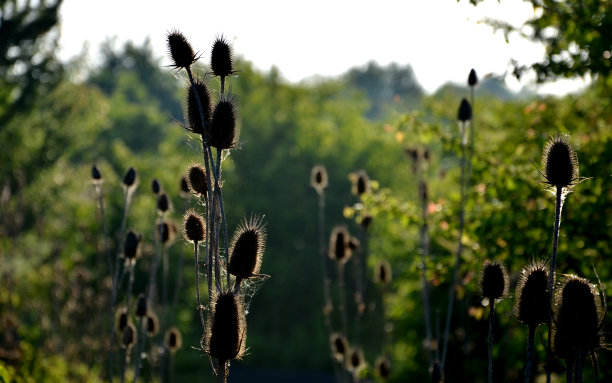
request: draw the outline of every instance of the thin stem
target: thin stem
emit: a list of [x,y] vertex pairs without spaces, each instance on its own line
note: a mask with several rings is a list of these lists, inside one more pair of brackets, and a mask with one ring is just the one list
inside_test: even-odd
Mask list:
[[493,356],[492,358],[493,352],[493,327],[494,307],[495,301],[490,299],[489,316],[489,336],[488,340],[489,344],[488,355],[488,382],[491,383],[493,382]]
[[[421,244],[422,248],[421,255],[421,270],[422,288],[424,311],[424,319],[425,323],[427,352],[429,361],[429,367],[431,368],[434,362],[433,358],[431,322],[430,312],[429,288],[427,278],[427,260],[429,253],[429,238],[427,216],[427,201],[424,195],[420,195],[421,203],[422,216],[421,233]],[[423,185],[422,187],[425,187],[424,181],[421,181]]]
[[583,358],[583,353],[582,348],[578,348],[577,352],[576,353],[576,357],[575,366],[576,364],[575,371],[575,383],[582,383]]
[[318,195],[318,236],[319,244],[320,262],[323,284],[323,289],[324,307],[323,311],[328,335],[328,339],[331,335],[333,330],[332,329],[330,314],[332,309],[332,302],[330,296],[330,279],[328,273],[328,269],[326,261],[325,232],[325,217],[324,213],[325,205],[325,195],[323,190]]
[[139,376],[140,371],[142,367],[142,358],[141,356],[143,352],[144,346],[146,342],[146,337],[144,336],[145,332],[145,327],[147,323],[146,320],[146,316],[142,317],[139,317],[138,322],[138,331],[136,349],[137,347],[137,354],[136,359],[134,365],[134,376],[132,382],[136,383]]
[[340,262],[337,262],[338,280],[339,295],[340,299],[339,309],[341,316],[343,333],[346,337],[347,331],[347,324],[346,303],[345,290],[344,271],[344,264]]
[[123,367],[121,378],[121,383],[124,383],[125,381],[125,376],[129,359],[129,351],[131,351],[131,348],[129,347],[128,346],[125,350],[124,356]]
[[96,183],[95,186],[96,193],[98,197],[98,200],[103,228],[106,255],[108,266],[110,276],[114,275],[113,271],[112,258],[110,253],[110,249],[108,233],[107,225],[105,217],[104,205],[102,189],[100,183]]
[[535,325],[529,325],[528,328],[529,333],[528,336],[528,344],[526,360],[526,364],[524,380],[525,383],[529,383],[532,381],[533,371],[532,372],[533,367],[534,347],[534,343],[536,327]]
[[551,377],[552,351],[552,310],[554,299],[554,287],[556,266],[560,221],[562,206],[562,188],[557,186],[556,191],[555,218],[554,227],[551,266],[548,283],[549,299],[549,308],[550,312],[548,322],[548,336],[547,359],[547,366],[546,371],[547,379],[547,383],[550,383]]
[[196,292],[197,306],[200,318],[202,330],[202,336],[204,337],[206,333],[206,326],[203,313],[203,307],[201,303],[200,293],[199,280],[199,274],[200,276],[199,267],[198,246],[198,242],[194,242],[194,251],[195,265],[196,287]]
[[[134,278],[134,272],[135,258],[130,261],[130,275],[128,283],[128,288],[126,296],[126,312],[129,318],[129,311],[131,296],[132,289]],[[126,349],[123,367],[121,379],[121,383],[124,383],[127,367],[129,356],[129,351],[131,351],[131,347],[127,347]]]

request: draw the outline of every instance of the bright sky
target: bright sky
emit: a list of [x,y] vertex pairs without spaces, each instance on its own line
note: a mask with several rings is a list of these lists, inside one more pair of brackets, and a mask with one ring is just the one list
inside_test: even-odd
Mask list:
[[[60,41],[61,57],[67,59],[80,53],[87,41],[90,57],[94,62],[99,52],[98,45],[109,37],[117,37],[118,48],[123,41],[131,40],[140,45],[148,35],[156,55],[163,56],[166,65],[166,32],[176,28],[182,32],[207,61],[214,38],[222,34],[231,42],[235,53],[252,62],[258,69],[267,70],[276,65],[286,80],[297,82],[313,76],[337,76],[356,66],[362,66],[373,59],[383,66],[392,62],[412,65],[418,80],[429,93],[448,81],[464,83],[471,68],[475,68],[480,78],[489,73],[502,74],[508,70],[511,58],[525,65],[541,60],[544,48],[513,35],[507,45],[501,32],[494,33],[490,27],[478,22],[488,17],[520,25],[534,14],[530,3],[514,0],[486,0],[475,8],[466,0],[318,0],[299,1],[281,0],[233,0],[229,1],[177,0],[170,2],[147,0],[111,0],[99,1],[65,0],[61,8],[62,32]],[[562,94],[586,85],[582,79],[534,88],[533,78],[518,82],[508,75],[507,84],[515,91],[525,86],[542,93]]]

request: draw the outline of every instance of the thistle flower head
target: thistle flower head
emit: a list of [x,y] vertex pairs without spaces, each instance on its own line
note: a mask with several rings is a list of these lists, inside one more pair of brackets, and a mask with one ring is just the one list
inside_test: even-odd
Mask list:
[[362,350],[354,347],[349,350],[346,362],[347,369],[352,372],[355,376],[359,374],[360,371],[366,367],[366,362]]
[[143,317],[147,315],[148,308],[148,304],[146,296],[144,294],[140,294],[138,298],[136,305],[136,308],[135,313],[137,317]]
[[94,164],[91,169],[91,175],[94,182],[100,182],[102,179],[102,175],[98,167]]
[[156,314],[150,310],[148,310],[145,320],[146,320],[145,329],[146,327],[146,332],[148,337],[152,337],[156,335],[159,331],[159,320]]
[[343,264],[347,262],[350,258],[352,254],[349,244],[351,236],[345,226],[336,226],[332,231],[330,241],[329,257],[333,260],[339,263]]
[[536,326],[547,322],[549,318],[549,295],[548,291],[549,269],[547,265],[539,262],[534,262],[522,270],[516,289],[514,312],[519,321],[528,326]]
[[460,122],[464,123],[472,119],[472,108],[470,104],[466,98],[463,98],[460,104],[458,111],[457,118]]
[[121,346],[124,348],[128,349],[132,347],[135,343],[136,339],[136,331],[134,326],[130,323],[128,323],[128,324],[123,330],[123,331],[121,339]]
[[223,36],[218,36],[214,42],[211,53],[211,67],[212,71],[215,76],[226,77],[232,75],[234,72],[233,65],[233,61],[232,54],[230,46],[228,42]]
[[153,194],[158,195],[161,191],[161,185],[158,179],[157,180],[156,178],[152,180],[152,184],[151,185]]
[[238,279],[242,280],[252,277],[259,272],[266,242],[266,231],[262,216],[257,217],[252,217],[248,220],[245,218],[234,234],[230,245],[228,271]]
[[180,32],[175,30],[170,32],[167,36],[168,52],[175,68],[189,68],[197,59],[195,54],[190,44],[184,35]]
[[508,276],[505,268],[500,262],[487,260],[483,264],[482,272],[481,270],[480,286],[481,292],[485,302],[497,300],[501,299],[507,295],[508,285]]
[[354,173],[349,176],[352,182],[352,191],[354,195],[360,196],[369,191],[370,189],[370,181],[368,176],[365,170],[360,170]]
[[137,174],[136,170],[132,167],[130,167],[125,174],[123,180],[123,186],[129,189],[135,187],[137,183]]
[[379,260],[375,267],[374,281],[379,284],[383,286],[388,285],[391,281],[392,277],[392,273],[390,264],[385,260]]
[[246,323],[242,296],[229,292],[214,294],[212,304],[212,313],[206,333],[207,337],[207,352],[211,357],[215,358],[221,363],[234,359],[240,359],[244,354],[246,343]]
[[310,181],[310,185],[316,190],[318,194],[322,194],[324,190],[328,185],[328,177],[327,172],[325,167],[321,165],[317,165],[312,168],[311,172]]
[[[194,84],[189,86],[188,88],[186,100],[186,123],[185,128],[193,133],[201,135],[204,133],[203,126],[208,126],[211,116],[211,97],[209,89],[204,80],[196,76],[194,79]],[[196,91],[200,100],[204,118],[204,125],[203,125],[196,97]]]
[[209,124],[207,128],[207,137],[209,145],[218,149],[230,149],[236,146],[237,126],[237,108],[235,102],[232,97],[222,96],[219,100],[215,107]]
[[142,235],[138,234],[131,230],[127,234],[124,243],[124,257],[133,260],[139,257],[141,252],[140,245],[142,239]]
[[171,210],[172,205],[169,196],[164,192],[163,192],[158,195],[157,204],[157,210],[162,214],[164,214]]
[[188,198],[190,195],[190,190],[187,178],[186,176],[182,176],[180,180],[179,187],[180,196],[183,198]]
[[126,308],[125,307],[121,307],[116,311],[115,316],[115,330],[118,334],[122,334],[124,329],[129,323],[129,316]]
[[349,347],[348,342],[343,335],[338,333],[335,333],[330,336],[330,344],[332,355],[338,362],[343,362],[346,358],[347,353]]
[[187,171],[187,177],[186,177],[188,188],[191,192],[197,196],[206,196],[208,191],[207,186],[207,177],[206,172],[203,166],[194,162]]
[[156,238],[162,245],[167,246],[171,244],[174,240],[177,232],[177,228],[176,224],[172,221],[165,221],[160,223],[156,224]]
[[184,236],[186,240],[193,243],[198,242],[203,242],[205,235],[206,225],[204,220],[201,215],[194,210],[190,209],[185,213],[183,223],[183,228]]
[[390,360],[386,357],[385,356],[382,356],[378,357],[375,363],[375,369],[377,373],[378,377],[379,376],[384,380],[388,379],[391,371],[391,364]]
[[469,73],[468,80],[468,85],[471,87],[473,87],[477,85],[478,83],[478,78],[475,69],[471,69]]
[[548,141],[544,149],[543,159],[542,159],[546,183],[553,187],[560,188],[571,188],[578,180],[578,161],[577,156],[573,148],[569,145],[567,136],[556,136]]
[[179,329],[175,327],[171,327],[166,331],[164,339],[164,343],[167,349],[172,353],[176,353],[182,346],[182,338],[181,333]]

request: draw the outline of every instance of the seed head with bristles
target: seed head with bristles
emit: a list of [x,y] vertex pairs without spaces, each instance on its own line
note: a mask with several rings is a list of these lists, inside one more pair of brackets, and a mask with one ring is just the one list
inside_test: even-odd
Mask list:
[[539,262],[534,262],[522,270],[516,289],[515,298],[514,313],[519,321],[526,325],[535,327],[540,324],[547,323],[549,318],[549,295],[548,291],[549,267],[543,263]]
[[194,85],[190,85],[187,92],[186,103],[186,124],[184,128],[196,134],[202,135],[204,131],[198,105],[195,94],[196,90],[201,103],[205,125],[207,128],[211,117],[211,96],[207,85],[204,80],[196,76],[194,79]]
[[233,359],[239,359],[243,356],[246,346],[246,322],[243,301],[240,295],[229,292],[223,292],[213,294],[211,320],[209,320],[206,333],[207,337],[207,353],[212,357],[218,360],[219,363],[224,363]]
[[211,68],[214,76],[226,77],[232,75],[234,72],[233,65],[233,61],[232,54],[230,46],[228,42],[223,36],[218,36],[214,42],[211,53]]
[[263,221],[263,216],[255,216],[247,220],[246,217],[237,229],[232,238],[229,250],[229,260],[228,269],[229,273],[235,276],[237,281],[253,277],[259,272],[266,243],[266,230]]
[[166,331],[164,339],[164,343],[167,349],[173,354],[177,352],[182,346],[182,338],[181,333],[177,327],[171,327]]
[[163,192],[158,195],[157,202],[157,210],[162,214],[164,214],[171,210],[172,206],[171,201],[167,193]]
[[355,377],[360,373],[360,371],[366,367],[366,362],[362,350],[359,348],[353,348],[349,350],[346,362],[347,369],[352,372]]
[[349,347],[348,342],[345,337],[341,334],[337,333],[333,333],[330,337],[330,346],[332,355],[337,361],[342,363],[346,358],[347,353]]
[[194,210],[190,209],[185,213],[183,223],[183,230],[185,239],[190,242],[202,242],[205,237],[206,224],[202,216]]
[[174,240],[177,232],[177,228],[176,224],[172,221],[165,221],[160,223],[156,224],[156,238],[161,244],[165,246],[169,246]]
[[116,311],[115,316],[115,330],[118,334],[122,334],[124,329],[129,323],[129,316],[126,308],[125,307],[121,307]]
[[475,70],[473,69],[471,69],[469,73],[468,80],[468,85],[471,87],[473,87],[477,85],[478,83],[478,77]]
[[332,231],[330,241],[329,257],[333,260],[339,263],[343,264],[347,262],[350,258],[352,254],[349,244],[351,236],[345,226],[336,226]]
[[353,185],[352,186],[352,191],[354,195],[360,196],[369,191],[370,189],[370,181],[368,175],[365,170],[361,170],[352,174],[348,177],[352,180]]
[[472,108],[470,104],[466,98],[463,98],[460,104],[458,111],[457,117],[458,121],[464,123],[472,119]]
[[573,148],[569,145],[567,136],[556,136],[548,141],[544,149],[542,164],[544,171],[545,183],[557,188],[566,188],[570,189],[579,180],[578,167],[578,161],[577,156]]
[[135,343],[136,339],[136,331],[134,326],[130,323],[128,323],[128,324],[123,330],[122,336],[121,339],[121,346],[124,348],[128,349],[132,347]]
[[167,34],[168,52],[173,62],[172,66],[177,69],[182,68],[188,69],[197,59],[196,55],[187,39],[181,32],[174,30]]
[[498,300],[506,296],[508,291],[508,276],[505,268],[500,262],[487,260],[483,263],[480,280],[480,288],[482,296],[486,302]]
[[91,175],[94,182],[101,182],[102,178],[102,175],[98,167],[94,164],[91,169]]
[[202,165],[195,163],[188,168],[187,173],[187,177],[186,177],[188,188],[191,192],[197,196],[207,196],[207,177],[205,169]]
[[180,196],[183,198],[188,198],[190,195],[190,190],[187,178],[186,176],[182,176],[179,183],[179,188]]
[[135,313],[137,317],[143,317],[147,315],[148,308],[148,304],[146,296],[142,293],[138,298],[136,305],[136,308]]
[[375,363],[375,369],[376,371],[378,376],[382,378],[384,380],[388,379],[391,371],[391,364],[390,360],[386,357],[385,356],[382,356],[378,357]]
[[310,180],[310,184],[317,192],[319,194],[323,193],[323,191],[328,185],[328,177],[327,172],[325,167],[321,165],[317,165],[312,168],[311,173]]
[[209,141],[209,145],[220,150],[225,149],[230,149],[236,147],[236,140],[238,131],[237,126],[237,108],[234,99],[231,97],[223,96],[218,102],[215,107],[211,118],[210,123],[207,127],[207,137]]
[[158,179],[153,179],[151,185],[153,194],[158,195],[161,191],[161,185]]
[[123,186],[129,189],[135,187],[137,183],[137,174],[136,170],[132,167],[130,167],[125,174],[123,180]]
[[142,239],[142,235],[138,234],[131,230],[127,234],[124,243],[124,251],[123,253],[126,258],[133,260],[139,257],[141,252],[141,246],[140,246]]
[[146,322],[145,329],[146,327],[146,332],[148,337],[152,337],[156,335],[159,331],[159,320],[157,316],[153,311],[149,310],[148,310],[146,318],[145,317]]
[[388,285],[391,281],[392,277],[392,273],[390,264],[385,260],[381,260],[375,265],[375,270],[374,281],[379,284],[383,286]]

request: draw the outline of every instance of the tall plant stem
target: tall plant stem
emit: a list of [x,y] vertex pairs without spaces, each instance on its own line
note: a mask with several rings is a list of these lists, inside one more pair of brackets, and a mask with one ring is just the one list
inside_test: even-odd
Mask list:
[[[429,292],[429,288],[427,278],[427,260],[429,253],[429,238],[427,216],[427,201],[423,193],[419,193],[421,201],[422,219],[420,234],[421,236],[421,245],[422,249],[421,254],[421,270],[422,288],[424,312],[424,316],[426,335],[426,345],[430,369],[433,366],[434,360],[432,344],[431,315]],[[423,189],[425,186],[424,181],[421,181]]]
[[140,371],[142,367],[141,363],[142,359],[142,355],[146,341],[145,332],[146,332],[145,327],[147,323],[146,317],[139,317],[138,322],[138,329],[137,342],[136,346],[137,348],[137,352],[136,359],[134,365],[134,374],[132,382],[136,383],[139,376]]
[[361,228],[359,237],[360,245],[357,250],[357,253],[353,255],[354,263],[353,262],[355,285],[355,290],[356,290],[354,298],[356,309],[355,318],[353,343],[354,347],[359,347],[360,343],[360,332],[361,318],[363,313],[362,309],[363,301],[363,283],[362,279],[364,265],[363,244],[364,246],[363,237],[363,228]]
[[489,334],[488,341],[489,345],[488,354],[488,382],[491,383],[493,382],[493,327],[494,311],[494,307],[495,301],[491,299],[489,310]]
[[578,348],[577,352],[576,352],[575,373],[575,383],[582,383],[583,358],[583,353],[582,348]]
[[524,383],[529,383],[532,381],[533,371],[534,345],[536,326],[534,325],[528,325],[528,343],[526,361],[525,374],[524,379]]
[[342,330],[344,335],[347,336],[347,322],[346,303],[345,288],[344,273],[344,269],[345,263],[337,262],[338,281],[339,297],[340,302],[339,309],[341,317],[342,325]]
[[96,183],[95,186],[96,193],[98,198],[98,202],[100,210],[101,218],[103,229],[105,248],[109,272],[110,276],[114,275],[112,260],[110,252],[110,248],[109,241],[107,225],[105,215],[103,196],[102,189],[100,183]]
[[[132,289],[134,278],[134,274],[135,258],[130,261],[130,270],[129,275],[128,288],[126,296],[126,312],[129,318],[129,312],[130,304]],[[131,347],[126,347],[125,357],[124,360],[122,374],[121,379],[121,383],[125,383],[125,377],[129,356],[129,351],[131,351]]]
[[551,379],[552,347],[552,317],[553,313],[552,310],[554,299],[554,287],[556,266],[558,243],[560,224],[560,220],[562,208],[563,198],[562,196],[563,188],[557,186],[556,192],[555,217],[553,239],[553,244],[549,278],[548,284],[549,298],[549,305],[548,334],[547,361],[546,376],[547,374],[547,383],[550,383]]
[[323,285],[323,298],[324,300],[323,311],[328,337],[329,338],[333,331],[331,323],[331,318],[330,316],[332,308],[332,304],[330,294],[330,279],[328,273],[328,269],[326,261],[325,232],[325,216],[324,212],[325,206],[325,195],[323,190],[318,195],[318,239],[319,245],[320,263]]
[[445,327],[443,337],[443,348],[441,364],[441,370],[444,371],[448,346],[448,339],[452,315],[452,311],[455,297],[455,291],[458,281],[458,275],[461,261],[461,257],[463,246],[463,241],[462,241],[465,219],[465,208],[467,188],[467,181],[465,175],[465,167],[466,163],[465,156],[466,149],[465,136],[466,123],[461,121],[462,152],[462,156],[460,161],[461,165],[461,194],[459,220],[458,246],[455,261],[455,265],[453,279],[449,293],[449,297]]
[[196,289],[196,294],[197,306],[201,323],[202,331],[202,337],[204,337],[206,333],[206,326],[203,311],[203,307],[201,303],[199,281],[199,273],[200,275],[199,267],[198,244],[197,242],[194,242],[194,249],[195,267]]

